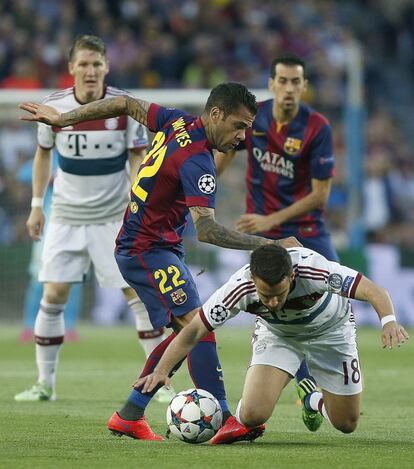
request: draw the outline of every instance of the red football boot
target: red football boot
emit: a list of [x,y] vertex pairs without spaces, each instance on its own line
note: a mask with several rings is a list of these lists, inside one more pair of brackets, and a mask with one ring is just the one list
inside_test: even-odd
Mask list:
[[230,416],[214,437],[210,440],[210,444],[214,445],[221,444],[229,444],[240,441],[253,441],[257,438],[263,435],[265,429],[265,425],[263,424],[257,427],[251,428],[242,425],[234,416]]
[[114,412],[107,424],[108,429],[115,435],[120,437],[124,435],[128,436],[135,439],[160,441],[165,439],[163,437],[154,433],[147,422],[145,416],[135,421],[131,421],[122,419],[117,412]]

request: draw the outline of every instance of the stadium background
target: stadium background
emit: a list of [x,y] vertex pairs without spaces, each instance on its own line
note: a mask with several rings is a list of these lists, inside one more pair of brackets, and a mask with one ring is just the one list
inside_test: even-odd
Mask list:
[[[29,99],[40,99],[48,90],[72,85],[67,70],[67,53],[74,36],[79,33],[97,34],[106,41],[111,70],[107,83],[132,90],[140,97],[198,112],[208,89],[225,80],[241,81],[258,92],[260,98],[267,97],[268,68],[273,57],[286,49],[302,55],[309,64],[310,89],[306,100],[331,120],[334,132],[337,171],[328,209],[329,226],[343,262],[360,269],[389,289],[403,324],[414,324],[414,166],[412,121],[409,116],[414,106],[414,6],[411,0],[309,1],[252,1],[211,0],[93,1],[14,0],[0,2],[0,320],[17,321],[21,320],[31,246],[25,227],[31,196],[30,184],[22,182],[21,169],[34,158],[36,126],[19,122],[17,103]],[[196,272],[206,271],[196,279],[205,297],[246,259],[245,254],[195,243],[190,232],[186,241],[189,260]],[[219,185],[217,219],[230,227],[244,208],[244,176],[245,160],[242,156],[224,175]],[[85,290],[82,318],[88,319],[94,304],[95,291],[92,275]],[[376,316],[359,307],[356,318],[362,323]],[[359,52],[362,58],[361,75],[358,60]]]

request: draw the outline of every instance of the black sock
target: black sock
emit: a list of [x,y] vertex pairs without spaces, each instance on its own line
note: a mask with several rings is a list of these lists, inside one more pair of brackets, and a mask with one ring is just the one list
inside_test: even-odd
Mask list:
[[126,401],[126,402],[122,408],[118,413],[119,415],[122,419],[132,421],[140,419],[144,414],[144,409],[140,407],[129,401]]
[[228,410],[223,412],[223,423],[222,421],[223,425],[227,420],[228,418],[232,416],[231,412]]

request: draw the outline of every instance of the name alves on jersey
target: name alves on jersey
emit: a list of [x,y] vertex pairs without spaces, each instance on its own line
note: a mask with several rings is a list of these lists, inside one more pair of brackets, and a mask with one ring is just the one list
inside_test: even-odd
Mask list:
[[179,145],[183,148],[184,147],[191,143],[192,143],[192,141],[188,133],[185,128],[184,129],[185,123],[183,117],[180,117],[179,119],[172,123],[172,126],[177,133],[174,136]]
[[293,162],[289,160],[282,155],[273,152],[267,151],[263,152],[259,147],[253,147],[252,152],[254,157],[259,163],[262,170],[265,171],[279,174],[290,179],[294,179],[295,170]]

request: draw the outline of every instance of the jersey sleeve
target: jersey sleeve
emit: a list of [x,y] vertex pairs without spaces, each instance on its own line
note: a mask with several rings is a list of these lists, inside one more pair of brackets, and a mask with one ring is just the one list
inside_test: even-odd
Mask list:
[[190,207],[195,206],[215,208],[216,186],[216,177],[215,168],[210,154],[202,153],[201,154],[192,156],[185,161],[179,169],[180,177],[187,206]]
[[311,177],[317,179],[326,179],[334,176],[334,163],[335,165],[333,150],[333,146],[332,131],[330,125],[327,123],[321,127],[318,133],[312,141],[311,145],[310,154]]
[[157,132],[165,128],[168,124],[177,119],[183,116],[187,116],[189,114],[181,110],[173,108],[166,108],[159,105],[155,103],[151,103],[149,107],[147,117],[147,121],[148,129],[153,132]]
[[361,273],[355,270],[332,261],[328,261],[325,257],[313,251],[312,250],[310,255],[308,250],[306,256],[300,255],[298,264],[294,268],[296,275],[298,275],[301,281],[306,283],[310,293],[315,292],[321,293],[326,292],[334,293],[347,298],[354,298],[357,287],[362,277]]
[[53,132],[52,127],[48,125],[43,123],[39,123],[38,125],[37,136],[37,142],[39,146],[45,149],[50,149],[54,147],[55,143],[55,132]]
[[213,330],[221,326],[230,319],[234,317],[241,311],[246,310],[248,301],[248,295],[255,292],[255,288],[253,282],[244,278],[236,278],[237,276],[233,275],[230,280],[215,292],[203,305],[200,311],[200,317],[208,330]]
[[146,127],[130,117],[128,117],[127,123],[126,142],[128,150],[135,149],[139,149],[146,148],[149,143],[148,139],[148,135]]

